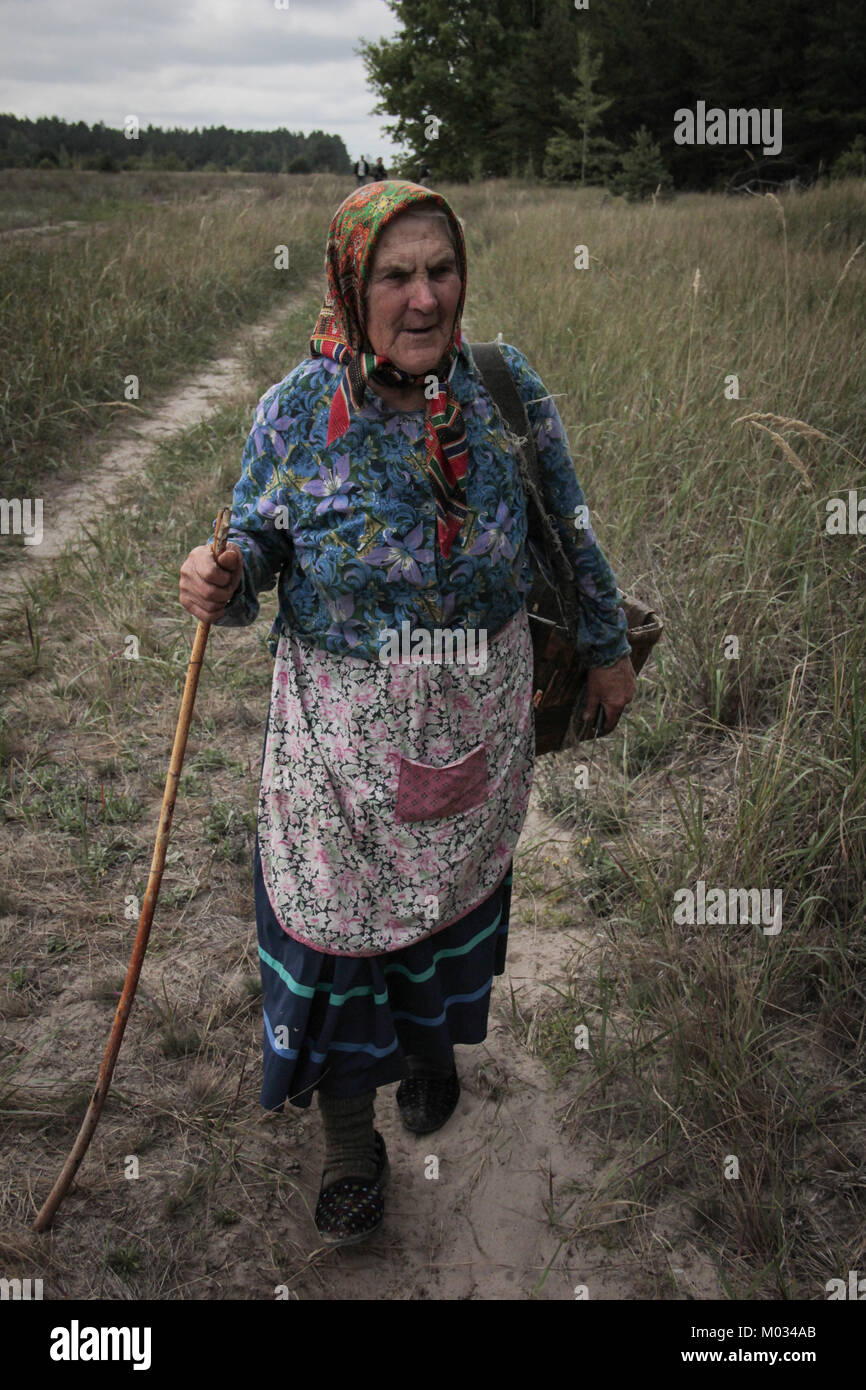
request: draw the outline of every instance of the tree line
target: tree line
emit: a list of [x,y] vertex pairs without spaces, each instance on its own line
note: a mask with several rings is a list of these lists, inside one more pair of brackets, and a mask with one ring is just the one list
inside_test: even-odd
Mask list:
[[387,128],[397,143],[431,164],[434,179],[462,179],[478,175],[546,177],[553,180],[605,183],[631,163],[680,188],[719,188],[751,161],[767,163],[762,151],[727,143],[688,144],[675,141],[675,113],[703,101],[708,108],[779,109],[783,116],[783,149],[774,161],[808,181],[842,157],[857,173],[866,129],[866,5],[845,0],[726,0],[529,0],[448,0],[385,0],[401,26],[393,38],[362,44],[361,53],[378,100],[377,113],[394,118]]
[[0,167],[52,167],[105,170],[144,169],[301,173],[318,172],[351,173],[351,161],[342,138],[317,130],[307,135],[282,128],[271,131],[241,131],[221,126],[188,129],[163,129],[157,126],[113,128],[102,123],[70,122],[54,116],[32,119],[5,114],[0,115]]

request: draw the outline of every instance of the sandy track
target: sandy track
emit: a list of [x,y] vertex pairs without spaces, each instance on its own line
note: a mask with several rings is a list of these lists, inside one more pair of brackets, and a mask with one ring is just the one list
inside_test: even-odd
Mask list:
[[71,236],[75,237],[101,233],[113,224],[107,221],[88,222],[74,219],[67,219],[60,222],[9,228],[0,232],[0,241],[15,241],[29,238]]
[[[510,983],[524,1009],[551,998],[548,982],[564,987],[564,966],[574,947],[559,930],[534,934],[514,914],[505,975],[495,981],[487,1041],[479,1046],[455,1048],[462,1089],[457,1111],[440,1132],[419,1138],[406,1132],[400,1121],[394,1085],[378,1090],[375,1121],[386,1141],[391,1167],[383,1229],[365,1245],[327,1254],[319,1269],[321,1287],[307,1275],[296,1286],[301,1298],[349,1299],[353,1297],[438,1300],[573,1299],[575,1286],[589,1283],[593,1298],[617,1298],[616,1270],[606,1274],[604,1252],[575,1251],[551,1225],[546,1208],[552,1190],[555,1208],[564,1205],[564,1184],[578,1183],[584,1191],[592,1189],[591,1146],[572,1146],[558,1119],[569,1098],[568,1088],[556,1088],[544,1064],[517,1041],[506,1020],[510,1007]],[[314,1120],[316,1158],[321,1143]],[[312,1225],[307,1238],[317,1243]]]
[[165,396],[157,412],[135,416],[135,423],[122,421],[110,433],[92,470],[73,483],[47,483],[41,487],[44,537],[40,544],[27,546],[17,540],[20,558],[2,567],[0,577],[4,598],[14,597],[52,561],[56,559],[71,542],[82,543],[81,519],[90,523],[115,503],[121,485],[144,468],[148,455],[157,444],[176,433],[202,421],[214,407],[224,405],[228,398],[245,388],[255,389],[244,373],[244,349],[263,342],[274,332],[291,307],[308,293],[309,287],[298,291],[259,322],[238,332],[234,351],[213,359],[203,368],[185,377]]
[[[580,904],[575,904],[575,925],[564,930],[547,919],[544,908],[518,891],[513,898],[505,974],[494,981],[486,1042],[454,1048],[462,1091],[456,1112],[440,1131],[420,1138],[402,1127],[393,1085],[377,1090],[375,1123],[385,1140],[391,1165],[383,1227],[365,1243],[335,1251],[321,1245],[310,1217],[293,1202],[290,1212],[273,1207],[266,1213],[272,1247],[285,1249],[288,1295],[302,1300],[576,1300],[654,1299],[665,1284],[657,1268],[645,1267],[635,1253],[586,1236],[567,1239],[612,1159],[603,1134],[573,1100],[584,1081],[585,1054],[558,1084],[530,1043],[514,1033],[511,1009],[512,989],[523,1018],[550,1005],[576,971],[592,970],[599,935]],[[323,1152],[320,1122],[315,1104],[300,1120],[276,1118],[277,1144],[296,1160],[299,1186],[311,1212],[315,1205]],[[687,1297],[719,1297],[715,1278],[682,1230],[671,1232],[670,1262]],[[542,842],[564,852],[571,837],[532,804],[516,855],[516,864]],[[228,1259],[219,1296],[227,1297],[261,1297],[261,1265]],[[299,1270],[295,1259],[304,1250],[309,1254]]]

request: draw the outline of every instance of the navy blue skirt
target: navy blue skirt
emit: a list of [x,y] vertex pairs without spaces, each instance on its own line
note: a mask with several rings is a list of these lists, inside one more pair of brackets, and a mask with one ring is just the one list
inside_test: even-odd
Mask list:
[[352,957],[324,954],[293,939],[281,927],[274,914],[264,884],[257,841],[254,862],[255,896],[264,1015],[262,1107],[280,1111],[287,1100],[296,1107],[308,1107],[315,1089],[340,1097],[353,1096],[407,1077],[406,1055],[422,1056],[435,1062],[450,1063],[453,1044],[475,1044],[485,1040],[493,977],[504,972],[511,897],[512,864],[494,894],[455,923],[408,947],[374,956]]

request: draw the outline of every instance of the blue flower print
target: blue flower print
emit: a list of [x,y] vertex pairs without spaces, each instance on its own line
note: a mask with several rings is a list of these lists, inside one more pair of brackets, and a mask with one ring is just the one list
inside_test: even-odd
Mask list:
[[283,459],[287,457],[287,449],[285,441],[280,431],[287,429],[293,423],[295,416],[280,416],[280,393],[276,392],[266,413],[264,409],[264,396],[259,402],[255,413],[252,433],[258,455],[263,455],[266,438],[270,440],[277,455]]
[[471,555],[489,555],[494,561],[502,557],[513,560],[516,551],[506,533],[510,530],[514,523],[515,517],[509,512],[505,503],[500,500],[494,521],[488,521],[479,516],[478,523],[483,532],[476,540],[468,552]]
[[329,376],[341,375],[345,369],[344,365],[328,358],[317,358],[313,359],[307,359],[296,369],[301,378],[324,373]]
[[298,554],[304,553],[312,548],[302,527],[295,523],[292,527],[290,532],[295,549]]
[[266,495],[261,495],[257,500],[255,509],[259,515],[276,523],[276,518],[285,514],[286,510],[285,505],[275,502],[273,498]]
[[392,435],[398,431],[405,435],[407,439],[414,443],[419,441],[419,428],[417,423],[410,418],[405,413],[397,414],[386,420],[383,428],[386,437]]
[[[234,496],[231,537],[244,555],[244,579],[220,624],[237,627],[255,621],[260,595],[277,586],[279,610],[268,642],[273,655],[280,634],[295,629],[324,649],[379,662],[379,627],[428,626],[434,612],[439,626],[484,627],[494,634],[517,612],[531,584],[536,563],[524,546],[524,499],[517,459],[502,432],[500,415],[479,382],[468,351],[454,360],[453,387],[464,414],[470,465],[466,477],[466,525],[448,556],[437,550],[433,484],[426,463],[424,412],[394,412],[373,392],[368,392],[356,427],[336,449],[327,445],[329,413],[346,366],[326,358],[306,359],[262,396],[254,413]],[[581,609],[581,641],[590,665],[610,664],[629,650],[615,577],[591,530],[575,527],[576,507],[585,503],[555,400],[519,350],[503,343],[503,353],[528,410],[550,506],[572,569]]]
[[416,526],[403,540],[395,540],[391,528],[385,528],[383,534],[386,544],[371,551],[367,557],[368,562],[375,566],[390,566],[387,576],[388,582],[399,582],[402,576],[409,583],[421,586],[424,581],[418,564],[430,564],[433,559],[432,550],[420,547],[420,542],[423,536],[423,523]]
[[336,601],[328,605],[334,615],[334,621],[328,630],[328,635],[344,639],[350,649],[356,646],[360,639],[357,632],[358,622],[350,616],[354,613],[355,603],[354,597],[350,594],[343,594]]
[[316,506],[315,513],[320,516],[331,510],[345,513],[349,507],[348,492],[358,485],[349,479],[350,465],[350,454],[344,454],[337,459],[333,470],[319,464],[319,477],[304,484],[300,490],[324,499]]
[[552,401],[548,400],[542,403],[543,420],[536,437],[536,445],[539,450],[545,449],[554,441],[564,440],[565,436],[563,428],[557,414],[552,410]]

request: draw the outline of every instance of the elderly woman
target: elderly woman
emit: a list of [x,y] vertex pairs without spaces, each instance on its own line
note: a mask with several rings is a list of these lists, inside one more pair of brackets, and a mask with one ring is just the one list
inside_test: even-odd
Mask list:
[[[261,398],[244,454],[228,547],[216,563],[206,544],[192,551],[181,569],[181,602],[193,616],[230,627],[252,623],[260,592],[278,585],[279,611],[269,640],[275,663],[262,763],[254,873],[264,1017],[263,1107],[308,1106],[315,1090],[324,1127],[325,1161],[315,1219],[321,1238],[333,1244],[361,1240],[382,1222],[388,1159],[373,1117],[376,1089],[400,1081],[395,1098],[405,1127],[420,1135],[444,1125],[460,1098],[453,1046],[484,1040],[493,977],[504,972],[513,854],[526,814],[533,772],[532,652],[525,601],[532,577],[524,493],[510,435],[481,381],[460,327],[466,287],[466,256],[461,226],[444,197],[407,181],[365,185],[344,201],[332,220],[326,256],[327,294],[305,359]],[[609,729],[635,693],[615,578],[590,529],[574,529],[575,508],[585,504],[555,404],[521,352],[502,348],[529,414],[565,548],[578,578],[582,636],[590,671],[587,714],[603,705]],[[450,659],[429,659],[437,634],[451,635]]]

